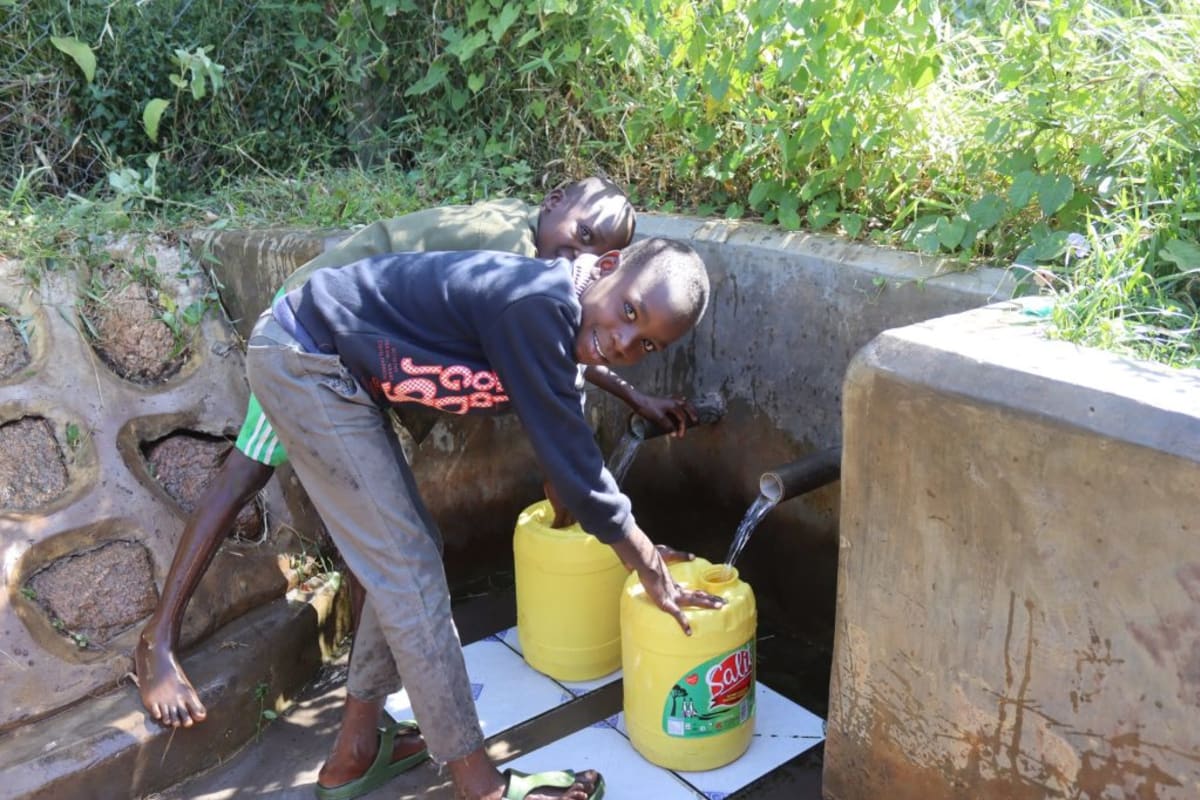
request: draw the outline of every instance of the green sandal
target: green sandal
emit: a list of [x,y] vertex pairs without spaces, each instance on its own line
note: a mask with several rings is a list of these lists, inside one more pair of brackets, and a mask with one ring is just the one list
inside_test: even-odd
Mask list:
[[316,784],[315,792],[318,800],[351,800],[369,792],[428,759],[429,753],[427,748],[394,762],[390,760],[397,734],[420,731],[415,721],[405,720],[379,729],[380,744],[378,753],[373,763],[362,776],[334,787],[326,787]]
[[[575,772],[570,770],[524,773],[509,768],[504,773],[506,784],[503,800],[524,800],[535,789],[544,787],[567,789],[575,783]],[[601,800],[604,795],[604,782],[602,776],[592,793],[588,796],[588,800]]]

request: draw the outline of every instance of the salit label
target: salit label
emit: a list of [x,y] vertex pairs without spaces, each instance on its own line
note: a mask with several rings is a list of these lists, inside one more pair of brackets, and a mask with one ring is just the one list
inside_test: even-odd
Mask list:
[[753,716],[755,703],[754,678],[755,651],[752,639],[745,644],[723,655],[705,662],[679,679],[671,690],[664,707],[662,725],[666,734],[673,737],[694,738],[710,736],[726,732],[742,725]]

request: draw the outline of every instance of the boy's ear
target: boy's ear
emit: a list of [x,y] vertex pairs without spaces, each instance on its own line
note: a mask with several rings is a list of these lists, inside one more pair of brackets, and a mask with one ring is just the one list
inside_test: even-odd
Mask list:
[[601,275],[609,274],[614,271],[620,266],[621,256],[619,250],[609,250],[598,257],[595,265],[599,270]]
[[561,189],[554,189],[547,193],[543,200],[542,206],[544,210],[551,210],[565,199],[565,192]]

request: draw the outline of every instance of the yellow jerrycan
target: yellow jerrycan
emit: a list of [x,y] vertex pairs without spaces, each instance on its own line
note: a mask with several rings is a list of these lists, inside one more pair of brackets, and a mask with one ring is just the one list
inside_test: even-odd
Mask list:
[[627,572],[614,550],[575,524],[563,529],[551,528],[554,512],[549,502],[545,500],[530,505],[519,515],[513,538],[518,637],[525,659],[533,668],[555,679],[570,681],[588,680],[610,674],[621,666],[620,599]]
[[755,639],[757,616],[755,599],[750,585],[740,580],[736,569],[699,559],[670,565],[672,575],[685,588],[702,589],[727,601],[720,609],[684,608],[694,633],[687,637],[673,617],[660,610],[647,596],[635,573],[628,578],[621,599],[622,656],[624,685],[624,713],[628,734],[635,749],[650,762],[673,770],[698,771],[713,769],[737,759],[748,748],[753,734],[755,711]]

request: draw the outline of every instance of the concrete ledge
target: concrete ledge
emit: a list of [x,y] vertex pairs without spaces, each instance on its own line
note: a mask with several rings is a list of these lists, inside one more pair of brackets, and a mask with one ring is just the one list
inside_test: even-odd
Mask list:
[[1041,322],[1020,303],[1007,303],[884,332],[857,356],[846,377],[838,601],[823,789],[834,800],[961,798],[991,800],[1054,797],[1147,797],[1169,800],[1200,797],[1200,552],[1195,507],[1200,491],[1200,371],[1178,371],[1044,339]]
[[[323,588],[299,599],[281,599],[260,607],[222,629],[184,659],[184,666],[201,694],[209,713],[205,722],[190,729],[168,730],[150,722],[133,686],[127,684],[113,692],[83,702],[55,716],[22,727],[0,739],[0,795],[17,800],[77,798],[134,798],[165,788],[198,771],[222,762],[252,737],[266,721],[261,719],[261,708],[280,709],[312,678],[334,641],[345,632],[348,615],[347,593]],[[264,706],[255,695],[258,686],[265,686]]]

